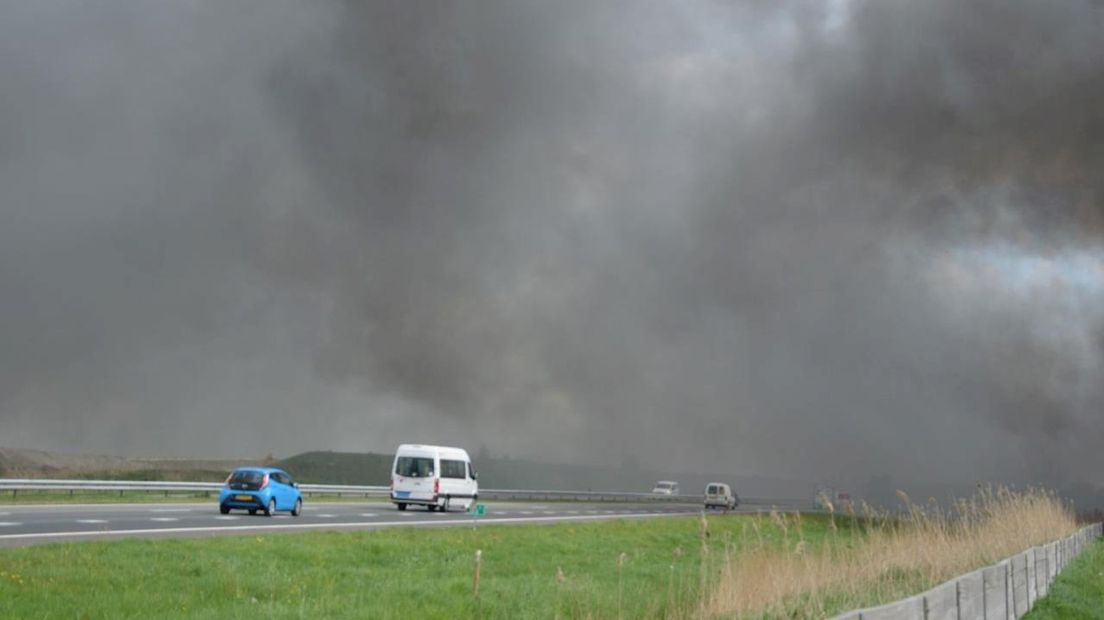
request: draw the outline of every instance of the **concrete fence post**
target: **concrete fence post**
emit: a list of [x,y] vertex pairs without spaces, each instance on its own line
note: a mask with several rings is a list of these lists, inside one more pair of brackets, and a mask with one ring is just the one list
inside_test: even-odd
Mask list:
[[1027,606],[1022,615],[1026,615],[1026,612],[1032,608],[1038,597],[1037,586],[1037,577],[1036,573],[1037,563],[1035,548],[1031,548],[1026,553],[1026,558],[1027,562],[1026,566]]
[[983,582],[983,608],[985,620],[1007,620],[1008,614],[1007,598],[1008,594],[1008,562],[1004,561],[1000,563],[981,570]]
[[985,617],[984,594],[984,583],[982,571],[978,570],[961,577],[957,582],[959,619],[964,620],[974,620]]

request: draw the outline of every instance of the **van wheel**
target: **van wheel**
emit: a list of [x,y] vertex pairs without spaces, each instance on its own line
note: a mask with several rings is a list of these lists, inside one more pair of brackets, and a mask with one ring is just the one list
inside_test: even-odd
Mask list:
[[428,513],[429,512],[434,512],[436,508],[436,506],[432,504],[426,505]]
[[440,511],[443,512],[448,512],[450,507],[450,498],[446,497],[445,500],[444,505],[440,507]]
[[405,511],[407,507],[407,504],[403,503],[398,503],[396,508],[400,511]]

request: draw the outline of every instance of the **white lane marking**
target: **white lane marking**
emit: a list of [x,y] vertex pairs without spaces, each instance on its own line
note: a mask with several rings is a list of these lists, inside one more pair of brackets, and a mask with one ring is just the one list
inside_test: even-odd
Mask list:
[[376,513],[360,513],[360,516],[370,518],[378,516]]
[[553,511],[546,510],[542,512],[544,513],[542,514],[551,515],[557,514]]
[[525,515],[531,515],[534,513],[531,511],[527,511],[523,510],[518,512],[520,513],[518,514]]
[[102,519],[79,519],[75,522],[86,524],[96,524],[107,523],[107,521]]
[[173,517],[153,517],[149,520],[157,522],[174,522],[180,519]]
[[[271,530],[299,530],[333,528],[353,528],[374,529],[400,525],[415,526],[421,525],[437,527],[445,526],[429,521],[406,523],[401,521],[369,522],[354,522],[289,524],[280,524],[260,526],[219,526],[158,528],[123,530],[85,531],[10,534],[0,534],[0,540],[43,538],[118,536],[152,534],[174,534],[216,532],[261,532]],[[604,516],[577,516],[571,517],[487,518],[482,523],[518,523],[584,521],[603,520]],[[662,513],[651,513],[642,515],[629,515],[629,518],[657,518],[670,516]],[[448,522],[455,526],[464,526],[468,524],[468,520],[455,520]]]
[[405,512],[401,513],[400,512],[400,516],[405,517],[411,517],[415,516],[413,513]]
[[313,515],[321,518],[333,518],[337,516],[338,515],[327,513],[323,514]]
[[8,512],[0,512],[0,516],[8,516],[12,513]]
[[579,511],[575,510],[571,510],[567,512],[570,514],[579,514]]
[[0,527],[5,527],[18,526],[22,524],[18,522],[17,522],[0,522]]
[[150,509],[150,512],[155,513],[164,513],[187,512],[191,512],[191,509],[185,508],[156,508],[154,509]]
[[230,515],[220,515],[215,517],[216,519],[221,520],[237,520],[241,518],[240,516]]
[[497,513],[495,514],[504,515],[510,514],[510,511],[503,510],[499,510],[495,512]]

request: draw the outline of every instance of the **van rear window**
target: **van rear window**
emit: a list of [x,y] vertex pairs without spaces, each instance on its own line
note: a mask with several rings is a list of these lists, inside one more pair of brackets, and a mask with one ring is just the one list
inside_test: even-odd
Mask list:
[[422,457],[404,457],[397,458],[395,474],[406,477],[428,477],[433,475],[433,459]]
[[707,494],[713,495],[720,494],[721,492],[719,487],[715,485],[709,485],[708,489],[707,490]]
[[466,479],[466,464],[464,461],[452,460],[447,460],[441,459],[441,477],[446,478]]

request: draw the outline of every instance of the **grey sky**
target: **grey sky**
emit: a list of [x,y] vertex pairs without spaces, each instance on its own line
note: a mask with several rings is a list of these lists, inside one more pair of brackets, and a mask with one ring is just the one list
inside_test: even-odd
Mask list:
[[0,35],[0,445],[121,453],[225,456],[314,449],[386,449],[403,440],[441,441],[548,459],[615,463],[631,452],[645,466],[861,479],[881,472],[922,480],[1028,479],[1062,483],[1102,463],[1101,300],[1104,143],[1104,13],[1097,2],[567,2],[403,3],[245,1],[156,3],[4,2]]

